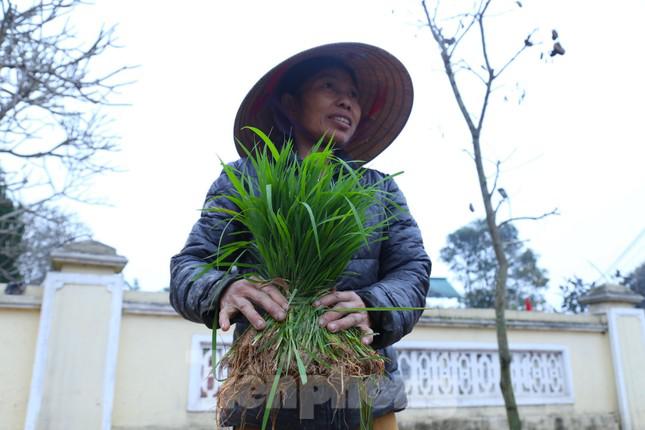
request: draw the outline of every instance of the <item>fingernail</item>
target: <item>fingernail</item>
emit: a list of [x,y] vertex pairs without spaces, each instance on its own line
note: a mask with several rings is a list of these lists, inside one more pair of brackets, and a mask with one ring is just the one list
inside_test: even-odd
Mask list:
[[316,307],[319,307],[320,306],[320,302],[318,301],[316,301],[312,304]]
[[321,317],[319,320],[319,325],[324,326],[324,319]]
[[285,319],[286,315],[284,312],[279,312],[277,316],[277,319],[281,320]]
[[336,329],[336,325],[334,324],[330,324],[329,327],[330,331],[335,331]]
[[262,320],[258,320],[256,323],[256,327],[260,329],[263,328],[264,328],[265,324],[266,323]]

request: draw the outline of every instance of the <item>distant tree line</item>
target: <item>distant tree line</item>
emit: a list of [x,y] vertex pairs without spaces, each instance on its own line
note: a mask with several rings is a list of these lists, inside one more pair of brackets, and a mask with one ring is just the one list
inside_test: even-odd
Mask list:
[[[598,285],[594,282],[588,282],[575,276],[567,280],[566,284],[559,286],[563,296],[562,311],[577,313],[581,313],[587,311],[587,305],[580,303],[579,299],[590,290]],[[643,262],[631,272],[624,276],[619,270],[613,276],[611,281],[624,285],[636,293],[645,297],[645,262]],[[636,306],[645,310],[645,299]]]
[[[476,220],[452,232],[447,238],[447,244],[440,251],[440,256],[463,286],[465,291],[461,301],[464,306],[472,308],[493,308],[495,298],[495,275],[496,263],[492,244],[484,220]],[[500,227],[500,235],[504,244],[504,249],[509,261],[509,271],[507,289],[507,308],[512,309],[524,309],[528,302],[538,310],[549,310],[543,295],[549,283],[547,271],[539,265],[538,255],[521,240],[517,229],[511,222]],[[572,276],[559,286],[563,299],[560,311],[575,313],[585,312],[587,308],[579,299],[597,285],[576,276]],[[626,276],[617,271],[610,281],[621,284],[645,297],[645,261]],[[645,309],[645,300],[637,306]]]
[[[492,244],[485,220],[480,219],[460,228],[448,236],[446,246],[440,250],[440,256],[464,287],[465,291],[462,302],[466,307],[479,308],[493,308],[495,301],[495,278],[497,265]],[[549,281],[546,270],[538,265],[538,255],[521,240],[517,228],[511,223],[506,223],[500,229],[500,235],[509,263],[506,306],[510,309],[521,309],[525,307],[527,300],[538,309],[543,308],[545,301],[543,295]]]

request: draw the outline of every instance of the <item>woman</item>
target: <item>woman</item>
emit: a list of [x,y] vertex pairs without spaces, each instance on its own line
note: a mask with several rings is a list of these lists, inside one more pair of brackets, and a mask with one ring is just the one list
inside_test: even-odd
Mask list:
[[[377,47],[355,43],[341,43],[317,47],[291,57],[268,72],[251,90],[240,106],[235,122],[236,140],[252,150],[258,143],[241,128],[252,125],[281,138],[292,138],[299,158],[306,156],[322,136],[332,137],[339,156],[355,163],[368,162],[389,145],[399,133],[409,116],[413,98],[411,80],[403,65],[392,55]],[[204,211],[193,229],[183,250],[172,259],[170,298],[173,307],[185,318],[212,326],[215,309],[219,310],[219,327],[228,331],[232,322],[236,322],[235,336],[239,336],[250,325],[261,331],[266,323],[262,315],[264,311],[277,320],[283,320],[288,310],[287,301],[276,286],[259,286],[235,274],[212,270],[195,280],[199,267],[215,253],[218,245],[231,238],[234,228],[221,212]],[[424,307],[430,271],[430,262],[425,252],[418,227],[408,212],[405,199],[392,179],[388,179],[382,186],[391,200],[382,203],[398,214],[378,240],[363,248],[354,256],[346,270],[355,274],[338,280],[336,291],[319,299],[315,306],[356,308],[375,307]],[[329,310],[321,317],[320,324],[333,332],[358,326],[364,333],[363,342],[371,345],[388,359],[381,389],[374,397],[373,412],[376,428],[397,428],[393,413],[406,408],[405,386],[397,369],[396,351],[390,346],[411,330],[422,312],[414,311],[337,313]],[[359,428],[358,410],[336,410],[329,400],[315,407],[313,419],[300,420],[298,411],[280,410],[276,428],[331,429]],[[252,429],[259,425],[260,416],[233,409],[224,414],[222,424]],[[207,206],[231,204],[214,196],[230,193],[232,186],[223,173],[212,185],[206,198]],[[378,183],[386,175],[367,168],[364,178],[371,183]],[[249,169],[249,163],[243,158],[233,164],[237,169]],[[377,223],[384,215],[376,209],[367,218]],[[238,152],[243,156],[244,152],[238,145]]]

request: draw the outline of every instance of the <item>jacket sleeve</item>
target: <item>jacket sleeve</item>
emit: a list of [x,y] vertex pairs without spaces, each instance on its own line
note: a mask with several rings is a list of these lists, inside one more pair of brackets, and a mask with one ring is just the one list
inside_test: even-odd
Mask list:
[[199,219],[193,227],[183,249],[171,259],[170,302],[174,309],[185,318],[192,321],[205,323],[208,327],[212,327],[215,309],[218,304],[221,292],[237,278],[234,271],[212,269],[199,276],[204,264],[211,262],[219,245],[227,243],[231,240],[231,233],[236,229],[235,224],[230,222],[230,216],[219,212],[210,212],[206,209],[218,206],[236,210],[235,206],[223,196],[233,192],[233,186],[223,171],[209,189],[204,206]]
[[[379,267],[379,282],[355,291],[369,307],[425,307],[425,300],[429,285],[431,263],[424,247],[420,231],[415,221],[409,212],[405,198],[394,181],[391,179],[386,182],[385,188],[391,201],[387,206],[388,213],[395,215],[383,233],[387,237],[381,244]],[[370,312],[372,329],[377,333],[372,344],[375,349],[383,348],[396,342],[411,331],[424,311],[378,311]]]

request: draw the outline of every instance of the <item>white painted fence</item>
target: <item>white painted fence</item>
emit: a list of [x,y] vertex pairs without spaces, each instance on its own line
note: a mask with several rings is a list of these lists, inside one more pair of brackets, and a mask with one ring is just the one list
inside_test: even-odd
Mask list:
[[[504,405],[499,386],[499,359],[496,345],[484,343],[459,343],[412,341],[403,341],[396,346],[399,353],[398,364],[404,379],[410,408],[469,406],[495,406]],[[523,344],[511,345],[512,359],[511,371],[517,402],[521,405],[540,405],[574,403],[573,388],[569,355],[566,347],[561,345]],[[192,411],[214,411],[218,382],[227,376],[220,368],[215,379],[211,373],[211,338],[198,334],[193,340],[188,409]],[[230,339],[226,339],[216,349],[218,362],[230,344]]]
[[[418,342],[403,342],[396,347],[399,353],[398,364],[404,378],[410,408],[466,406],[495,406],[504,404],[499,385],[499,357],[496,344],[474,343]],[[557,345],[523,344],[511,346],[512,361],[511,368],[513,384],[518,405],[574,403],[574,399],[569,356],[566,347]]]

